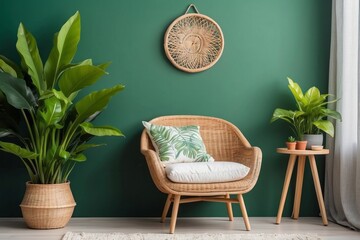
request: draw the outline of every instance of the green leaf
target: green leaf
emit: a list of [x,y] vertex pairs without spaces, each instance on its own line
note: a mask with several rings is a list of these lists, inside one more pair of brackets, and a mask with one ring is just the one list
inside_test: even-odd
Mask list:
[[57,47],[58,36],[58,32],[54,34],[53,42],[53,46],[51,50],[48,58],[44,66],[44,75],[47,87],[47,89],[52,89],[55,85],[56,82],[55,75],[59,69],[58,65],[57,67],[59,55]]
[[78,10],[73,16],[69,18],[67,22],[63,25],[58,34],[55,34],[54,39],[54,45],[47,60],[45,64],[45,71],[46,81],[49,88],[53,87],[55,85],[57,76],[60,73],[60,69],[71,62],[75,55],[80,38],[81,25],[80,24],[80,15]]
[[18,40],[16,44],[16,47],[21,57],[22,65],[25,66],[28,73],[31,77],[33,83],[38,90],[40,96],[45,89],[45,83],[43,80],[43,65],[35,39],[30,32],[27,31],[21,22],[18,31]]
[[3,151],[11,153],[21,158],[30,159],[34,159],[39,155],[35,153],[28,150],[17,145],[12,143],[4,142],[0,141],[0,149]]
[[77,153],[82,152],[90,148],[101,147],[99,146],[104,146],[107,144],[82,144],[78,146],[74,151],[74,153]]
[[31,90],[26,84],[25,80],[21,79],[15,78],[10,75],[9,74],[0,72],[0,89],[5,95],[9,104],[18,109],[28,109],[28,110],[37,105],[36,102],[35,98]]
[[80,65],[93,65],[92,60],[93,59],[86,59],[78,63],[70,63],[66,65],[63,66],[59,71],[58,77],[59,76],[63,73],[62,72],[69,68]]
[[326,120],[318,120],[320,121],[316,121],[312,123],[319,129],[330,135],[332,137],[334,137],[334,127],[332,123],[330,121]]
[[44,105],[43,109],[40,109],[40,114],[44,121],[46,127],[48,127],[56,124],[60,122],[62,119],[65,113],[62,108],[62,105],[59,99],[54,96],[55,97],[49,98],[44,100]]
[[305,94],[305,98],[306,98],[308,104],[311,105],[316,105],[320,104],[323,100],[323,98],[321,96],[319,89],[315,87],[311,87]]
[[68,108],[72,103],[69,98],[68,98],[60,91],[55,90],[57,89],[52,89],[51,91],[49,90],[45,91],[43,95],[39,98],[39,100],[43,100],[45,101],[46,99],[55,98],[61,103],[62,112],[66,113],[66,112]]
[[70,158],[70,160],[72,160],[78,162],[83,162],[87,160],[86,156],[83,154],[82,153],[78,154],[73,156],[73,154]]
[[[13,69],[16,73],[16,76],[15,76],[11,74],[12,76],[17,77],[21,79],[23,79],[23,75],[20,67],[12,61],[4,56],[2,55],[0,55],[0,59]],[[5,69],[4,71],[6,72]],[[1,69],[1,65],[0,67]]]
[[294,97],[297,103],[301,105],[304,104],[304,96],[301,87],[291,79],[288,76],[288,81],[289,85],[288,86]]
[[85,122],[81,124],[80,123],[81,128],[87,133],[96,136],[124,136],[120,130],[114,127],[110,126],[101,126],[97,127],[93,126],[90,122]]
[[294,111],[277,108],[274,112],[272,117],[271,122],[273,122],[280,119],[285,121],[289,123],[291,128],[299,139],[301,139],[301,135],[303,134],[303,124],[305,113],[302,111]]
[[97,66],[98,67],[104,70],[104,71],[110,66],[111,62],[107,62],[103,63]]
[[59,79],[59,86],[64,95],[68,97],[74,92],[78,91],[87,86],[89,86],[96,82],[100,77],[107,73],[100,68],[96,66],[90,65],[78,65],[66,69],[62,73]]
[[71,62],[77,50],[77,46],[80,40],[80,33],[81,29],[80,16],[79,12],[77,11],[62,27],[59,32],[58,36],[57,47],[59,53],[58,66],[62,66]]
[[39,101],[49,98],[53,97],[54,95],[53,91],[49,90],[46,90],[46,92],[45,90],[41,96],[39,96],[38,101]]
[[0,59],[0,70],[2,70],[2,71],[10,74],[11,76],[16,77],[17,77],[17,74],[15,70],[4,61],[5,60]]
[[119,84],[120,85],[115,85],[114,87],[94,92],[86,96],[80,100],[76,103],[75,107],[78,113],[78,115],[76,120],[79,124],[85,120],[93,114],[99,111],[101,111],[106,107],[110,100],[112,96],[116,94],[118,92],[124,89],[124,86]]
[[63,93],[64,92],[58,91],[55,89],[52,90],[52,91],[55,97],[63,102],[65,106],[71,105],[72,103],[69,98],[66,97]]
[[336,120],[338,120],[342,121],[342,117],[340,113],[336,111],[329,109],[323,109],[323,111],[324,115],[332,118]]
[[63,149],[60,149],[59,154],[60,157],[66,160],[69,159],[69,158],[71,154],[67,151]]
[[296,112],[289,110],[287,110],[278,108],[276,108],[271,119],[271,123],[279,119],[285,120],[286,121],[290,123],[292,123],[292,122],[296,115]]

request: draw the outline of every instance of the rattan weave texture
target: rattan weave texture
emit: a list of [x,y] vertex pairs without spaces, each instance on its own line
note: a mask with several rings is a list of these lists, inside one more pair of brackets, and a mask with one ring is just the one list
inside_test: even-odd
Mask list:
[[144,130],[141,137],[141,152],[145,155],[150,172],[154,182],[159,190],[167,194],[175,194],[195,196],[203,196],[220,195],[228,193],[234,194],[241,193],[245,193],[251,190],[256,183],[260,170],[262,155],[261,150],[256,147],[252,147],[245,137],[237,127],[227,121],[218,118],[202,116],[192,116],[180,115],[176,116],[165,116],[153,119],[151,123],[159,125],[173,126],[200,125],[200,133],[202,137],[208,153],[213,156],[216,161],[230,161],[239,162],[251,168],[250,172],[245,178],[237,181],[220,183],[204,184],[184,184],[171,182],[166,176],[165,170],[156,153],[150,139]]
[[179,69],[188,72],[198,72],[203,71],[211,67],[219,60],[224,48],[224,39],[222,31],[219,25],[214,20],[207,16],[199,13],[187,13],[189,9],[192,5],[191,4],[185,14],[179,17],[172,22],[165,33],[164,42],[164,47],[166,55],[172,64]]
[[[165,116],[156,118],[150,121],[154,124],[168,126],[177,126],[196,125],[200,126],[200,133],[202,137],[208,153],[212,155],[217,161],[228,161],[239,162],[251,168],[250,171],[246,177],[240,180],[228,182],[210,183],[199,183],[195,184],[189,183],[174,183],[167,178],[163,165],[160,161],[158,156],[145,129],[141,136],[141,152],[145,156],[149,169],[153,181],[159,190],[168,195],[162,215],[161,222],[165,221],[170,205],[173,204],[170,225],[170,233],[174,233],[179,206],[180,204],[194,202],[203,201],[222,202],[226,204],[230,222],[234,219],[231,203],[235,203],[239,204],[245,225],[247,231],[251,230],[251,228],[244,200],[242,195],[252,189],[256,183],[259,175],[262,158],[262,151],[257,147],[252,147],[245,137],[237,127],[229,122],[222,119],[212,117],[179,115],[180,116]],[[236,193],[236,199],[230,196]]]

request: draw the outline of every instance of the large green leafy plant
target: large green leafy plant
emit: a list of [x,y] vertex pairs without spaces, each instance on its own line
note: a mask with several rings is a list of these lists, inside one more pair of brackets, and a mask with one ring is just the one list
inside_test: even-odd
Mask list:
[[296,102],[297,108],[296,110],[287,110],[279,108],[276,108],[272,117],[271,122],[281,119],[289,123],[291,127],[298,139],[302,139],[303,134],[318,134],[322,131],[333,137],[334,135],[334,128],[333,123],[326,118],[332,118],[336,120],[341,120],[341,114],[338,112],[327,108],[328,104],[338,101],[338,99],[327,101],[330,94],[321,94],[318,88],[314,87],[309,88],[304,94],[300,86],[290,78],[288,78],[289,88]]
[[[123,89],[124,85],[116,85],[110,88],[92,92],[76,101],[76,97],[80,90],[95,83],[100,77],[106,74],[105,70],[109,64],[93,65],[92,60],[87,59],[79,63],[72,63],[80,38],[80,15],[77,11],[61,28],[54,36],[54,45],[44,65],[40,56],[36,41],[32,34],[20,22],[16,47],[21,59],[21,67],[0,54],[0,137],[7,136],[6,140],[11,140],[10,136],[15,136],[19,141],[0,141],[0,149],[18,156],[25,165],[32,183],[38,183],[45,184],[66,182],[70,173],[77,162],[84,162],[87,157],[83,154],[84,150],[102,145],[86,143],[94,136],[122,136],[121,131],[112,126],[95,126],[90,122],[104,110],[110,101],[111,97]],[[16,123],[20,121],[26,128],[19,128]]]

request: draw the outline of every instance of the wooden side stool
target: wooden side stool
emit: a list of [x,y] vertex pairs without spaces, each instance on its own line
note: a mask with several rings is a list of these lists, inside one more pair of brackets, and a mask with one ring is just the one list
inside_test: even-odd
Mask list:
[[277,148],[277,152],[283,154],[290,154],[286,174],[281,197],[277,216],[276,220],[276,224],[280,224],[284,206],[290,182],[296,159],[298,159],[297,175],[294,202],[292,219],[298,219],[299,215],[300,206],[304,173],[306,157],[308,157],[314,182],[317,198],[320,210],[323,223],[327,227],[328,223],[321,187],[315,159],[315,155],[325,155],[329,154],[329,149],[323,149],[318,151],[312,150],[289,150],[285,148]]

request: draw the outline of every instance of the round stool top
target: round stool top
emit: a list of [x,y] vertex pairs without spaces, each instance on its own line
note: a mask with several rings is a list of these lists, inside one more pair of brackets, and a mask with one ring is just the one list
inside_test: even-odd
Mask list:
[[276,149],[277,153],[285,154],[298,155],[324,155],[329,154],[329,149],[315,150],[289,150],[286,148],[278,148]]

